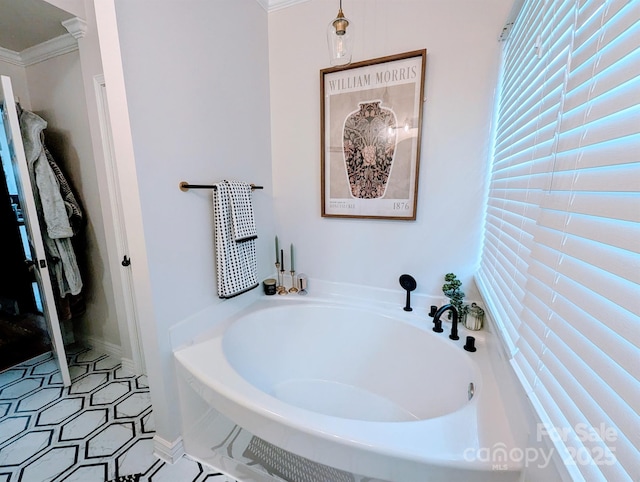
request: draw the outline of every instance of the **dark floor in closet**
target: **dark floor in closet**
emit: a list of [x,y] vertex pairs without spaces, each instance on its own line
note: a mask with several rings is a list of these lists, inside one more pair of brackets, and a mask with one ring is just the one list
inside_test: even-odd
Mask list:
[[0,311],[0,371],[32,358],[36,356],[51,350],[50,341],[48,334],[41,327],[44,323],[42,315],[26,314],[28,315],[10,315]]

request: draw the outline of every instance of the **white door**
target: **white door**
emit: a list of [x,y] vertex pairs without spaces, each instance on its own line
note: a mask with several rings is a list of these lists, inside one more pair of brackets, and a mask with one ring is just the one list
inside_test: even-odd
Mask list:
[[41,232],[23,144],[21,136],[13,90],[10,78],[6,76],[0,76],[1,83],[0,90],[0,108],[2,112],[4,127],[17,184],[19,195],[33,256],[35,274],[41,294],[44,313],[53,347],[54,356],[57,360],[64,385],[69,386],[71,382],[62,335],[55,305],[55,301],[52,284],[47,264],[45,250]]

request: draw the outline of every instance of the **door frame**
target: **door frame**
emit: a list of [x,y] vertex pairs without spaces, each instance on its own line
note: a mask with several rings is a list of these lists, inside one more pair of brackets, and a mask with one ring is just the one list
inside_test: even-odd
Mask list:
[[125,342],[122,333],[127,333],[130,347],[131,359],[123,355],[122,362],[124,367],[138,374],[146,373],[144,351],[140,334],[140,328],[137,313],[135,288],[130,264],[123,263],[125,259],[130,259],[130,253],[124,216],[125,211],[120,186],[118,167],[115,156],[113,132],[111,128],[107,95],[106,83],[104,75],[95,75],[94,83],[104,158],[104,163],[107,185],[107,196],[109,202],[114,242],[115,246],[112,246],[111,266],[116,266],[111,271],[112,282],[116,296],[116,308],[119,328],[121,335],[121,343]]

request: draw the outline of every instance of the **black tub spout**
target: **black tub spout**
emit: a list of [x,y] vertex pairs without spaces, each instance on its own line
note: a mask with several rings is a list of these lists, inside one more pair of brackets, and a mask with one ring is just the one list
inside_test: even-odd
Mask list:
[[[433,317],[433,321],[436,327],[441,326],[441,322],[440,317],[447,311],[452,311],[452,323],[451,332],[449,338],[453,340],[459,340],[458,331],[458,313],[455,307],[451,304],[447,304],[438,309]],[[433,331],[437,331],[435,327]]]

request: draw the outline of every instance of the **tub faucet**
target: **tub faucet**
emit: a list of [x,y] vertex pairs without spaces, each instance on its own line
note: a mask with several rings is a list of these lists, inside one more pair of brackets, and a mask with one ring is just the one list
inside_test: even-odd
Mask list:
[[433,321],[434,325],[433,331],[438,332],[442,332],[442,322],[439,318],[447,311],[451,311],[452,315],[452,323],[451,332],[449,338],[453,340],[459,340],[458,331],[458,313],[455,307],[451,304],[447,304],[438,309],[435,313],[433,317]]

